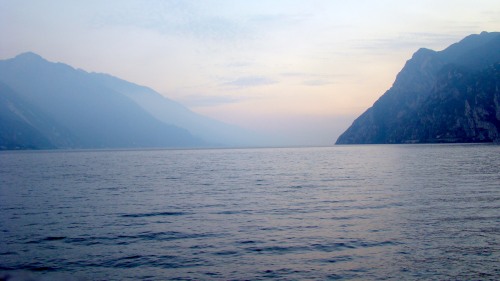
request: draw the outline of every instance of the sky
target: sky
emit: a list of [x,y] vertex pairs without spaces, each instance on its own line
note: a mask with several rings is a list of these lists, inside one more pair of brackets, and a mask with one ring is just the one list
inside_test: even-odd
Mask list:
[[397,74],[414,52],[423,47],[439,51],[469,35],[486,31],[500,31],[500,1],[496,0],[370,0],[302,0],[231,0],[221,1],[209,0],[187,1],[165,0],[157,1],[97,0],[76,1],[32,0],[0,0],[0,59],[7,59],[28,51],[35,52],[50,61],[61,62],[91,72],[107,73],[134,83],[147,86],[201,114],[254,131],[276,135],[294,145],[332,145],[336,139],[359,115],[372,105],[393,83]]

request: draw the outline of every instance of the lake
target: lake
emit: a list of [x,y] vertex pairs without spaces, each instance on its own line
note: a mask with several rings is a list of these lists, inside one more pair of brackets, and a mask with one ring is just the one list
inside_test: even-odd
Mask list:
[[33,151],[0,152],[0,280],[352,280],[500,280],[500,146],[483,144],[435,145],[374,145],[303,148],[210,149],[188,150]]

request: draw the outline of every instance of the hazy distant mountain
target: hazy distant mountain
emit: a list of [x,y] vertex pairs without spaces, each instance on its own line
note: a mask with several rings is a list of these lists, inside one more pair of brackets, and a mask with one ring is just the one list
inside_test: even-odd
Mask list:
[[[17,93],[16,93],[5,84],[0,82],[0,149],[14,149],[55,148],[58,146],[65,147],[73,145],[73,137],[69,134],[64,135],[66,132],[56,122],[36,108],[21,99]],[[52,132],[49,134],[44,132]]]
[[180,104],[172,100],[166,98],[148,87],[140,86],[117,78],[110,75],[102,74],[92,73],[95,79],[107,87],[125,95],[151,114],[158,119],[166,123],[172,124],[189,130],[192,134],[205,140],[212,144],[228,146],[239,146],[260,145],[265,143],[264,138],[256,133],[248,131],[236,126],[228,124],[197,114]]
[[91,73],[60,63],[52,63],[33,53],[24,53],[12,59],[0,61],[0,149],[55,148],[112,148],[157,147],[228,146],[257,145],[264,143],[258,136],[240,128],[211,119],[195,113],[178,103],[166,98],[149,88],[137,85],[106,74]]
[[418,50],[399,73],[392,87],[370,108],[357,118],[353,123],[337,140],[336,144],[397,143],[471,142],[500,142],[500,32],[484,32],[478,35],[471,35],[439,52],[426,49]]
[[48,62],[34,53],[25,53],[12,59],[0,61],[0,149],[46,148],[121,148],[144,147],[188,147],[206,145],[207,143],[191,134],[185,129],[165,123],[157,119],[127,96],[105,85],[93,75],[81,70],[77,70],[65,64]]

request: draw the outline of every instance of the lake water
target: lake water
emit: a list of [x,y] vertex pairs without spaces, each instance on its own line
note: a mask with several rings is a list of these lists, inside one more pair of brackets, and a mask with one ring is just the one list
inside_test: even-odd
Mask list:
[[0,280],[314,280],[361,279],[382,280],[500,280],[500,145],[367,145],[305,148],[115,151],[33,151],[0,153]]

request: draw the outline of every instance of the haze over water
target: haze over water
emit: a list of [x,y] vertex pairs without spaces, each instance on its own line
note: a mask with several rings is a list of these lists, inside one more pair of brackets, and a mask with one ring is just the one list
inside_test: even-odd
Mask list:
[[366,279],[379,280],[496,280],[500,279],[500,188],[500,145],[369,145],[313,148],[226,149],[212,150],[76,151],[0,152],[0,278],[9,275],[49,279],[66,278],[88,280],[288,280]]

